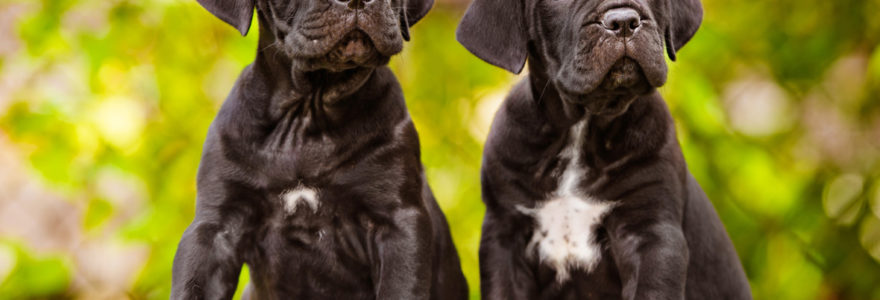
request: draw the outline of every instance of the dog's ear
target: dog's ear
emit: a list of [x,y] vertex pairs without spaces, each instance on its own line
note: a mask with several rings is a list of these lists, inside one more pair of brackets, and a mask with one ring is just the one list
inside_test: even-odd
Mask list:
[[433,5],[434,1],[432,0],[402,0],[404,9],[400,11],[399,22],[402,35],[405,41],[409,41],[410,39],[409,28],[426,15]]
[[243,36],[247,34],[252,20],[255,3],[255,0],[198,0],[198,3],[218,18],[238,29]]
[[489,63],[517,74],[521,72],[527,59],[527,48],[528,36],[524,9],[525,1],[521,0],[474,0],[464,15],[457,29],[456,35],[458,40],[462,45],[476,56]]
[[699,0],[669,0],[669,8],[667,24],[665,32],[665,38],[667,54],[672,61],[676,61],[676,52],[680,50],[695,34],[701,23],[703,15],[703,11],[702,6]]

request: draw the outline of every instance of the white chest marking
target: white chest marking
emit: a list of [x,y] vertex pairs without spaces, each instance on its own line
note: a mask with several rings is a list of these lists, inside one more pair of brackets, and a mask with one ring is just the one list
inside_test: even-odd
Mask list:
[[285,211],[289,214],[294,214],[301,203],[305,203],[313,212],[316,212],[319,206],[318,191],[314,189],[303,186],[298,186],[297,188],[284,192],[281,196],[284,206]]
[[602,222],[602,218],[613,208],[613,203],[601,201],[585,195],[579,191],[578,186],[587,170],[579,165],[586,121],[581,121],[572,128],[572,141],[560,155],[564,158],[568,158],[569,162],[562,175],[556,191],[550,195],[548,200],[533,208],[516,207],[522,212],[534,218],[536,222],[536,228],[526,250],[529,255],[537,254],[539,261],[555,269],[557,273],[557,282],[563,282],[569,278],[569,270],[573,268],[592,271],[601,259],[601,249],[596,240],[595,233],[596,227]]

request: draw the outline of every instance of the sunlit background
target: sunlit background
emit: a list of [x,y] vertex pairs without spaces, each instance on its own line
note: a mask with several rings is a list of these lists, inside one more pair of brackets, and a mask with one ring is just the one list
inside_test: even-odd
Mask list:
[[[189,0],[0,0],[0,299],[53,298],[102,299],[168,299],[171,265],[178,240],[193,216],[196,170],[207,128],[241,69],[255,57],[257,29],[245,38]],[[678,134],[691,170],[714,202],[738,250],[757,299],[880,299],[880,66],[880,0],[782,0],[768,1],[706,0],[704,25],[672,66],[668,84],[661,89],[677,121]],[[420,135],[430,183],[449,220],[474,299],[478,299],[477,247],[484,208],[480,200],[478,178],[482,146],[494,111],[517,77],[477,60],[454,41],[454,30],[468,0],[438,0],[433,11],[413,29],[413,39],[391,63],[401,83]]]

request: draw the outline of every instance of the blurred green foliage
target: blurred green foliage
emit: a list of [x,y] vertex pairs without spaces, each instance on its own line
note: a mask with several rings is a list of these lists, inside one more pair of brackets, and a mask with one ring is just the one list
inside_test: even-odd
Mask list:
[[[1,0],[0,15],[0,153],[11,153],[13,167],[0,168],[0,190],[0,216],[15,215],[9,207],[18,207],[28,222],[0,226],[0,299],[41,298],[167,298],[170,290],[171,263],[179,237],[193,217],[196,170],[206,129],[241,69],[255,57],[256,29],[244,38],[190,0]],[[757,299],[880,299],[880,73],[880,0],[792,0],[762,1],[704,0],[705,18],[702,28],[671,66],[670,82],[661,89],[678,123],[679,137],[692,171],[715,204],[741,256]],[[475,300],[478,294],[477,248],[484,209],[478,194],[482,142],[495,107],[517,77],[476,59],[454,41],[454,28],[467,3],[439,1],[432,12],[413,29],[413,41],[390,63],[402,84],[419,133],[429,180],[449,221]],[[21,192],[20,182],[38,186],[42,196]],[[52,229],[43,235],[26,234],[36,223]],[[58,218],[74,220],[71,227]]]

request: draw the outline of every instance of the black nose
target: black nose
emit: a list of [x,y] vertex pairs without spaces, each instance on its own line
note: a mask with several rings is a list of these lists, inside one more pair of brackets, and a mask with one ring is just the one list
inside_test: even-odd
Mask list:
[[617,8],[606,11],[602,19],[602,23],[606,30],[613,32],[617,35],[623,37],[630,36],[641,24],[640,16],[638,12],[631,8]]
[[347,4],[347,5],[349,9],[362,9],[366,6],[365,5],[373,1],[374,0],[335,0],[338,2],[343,4]]

